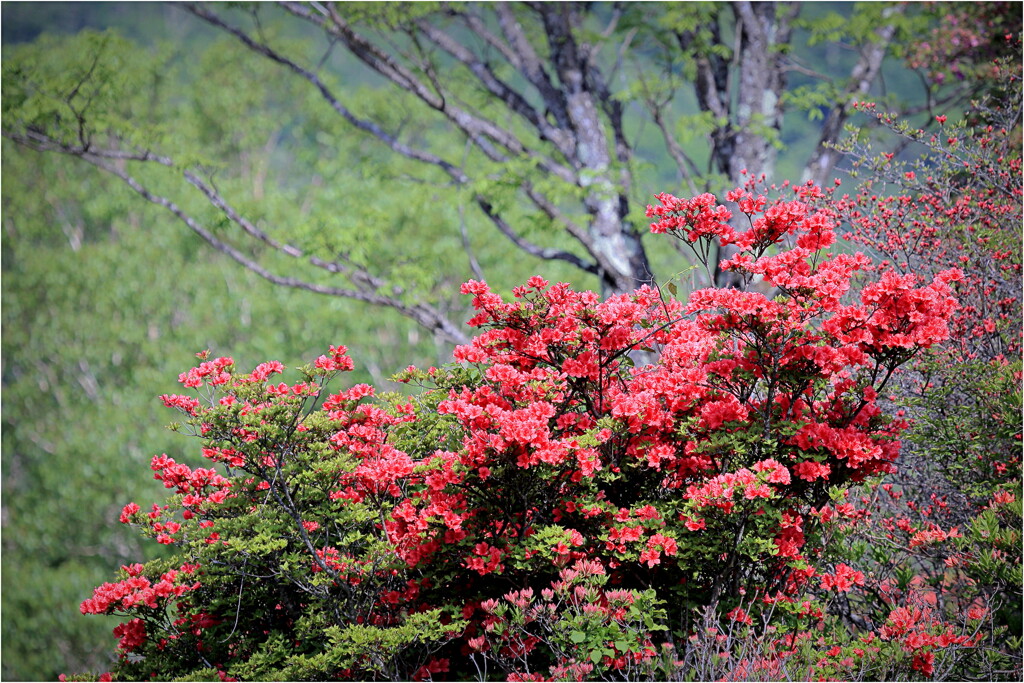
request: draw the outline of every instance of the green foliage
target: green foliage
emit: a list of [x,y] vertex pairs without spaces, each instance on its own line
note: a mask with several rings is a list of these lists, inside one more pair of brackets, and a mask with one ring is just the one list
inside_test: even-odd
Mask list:
[[138,211],[124,188],[57,157],[28,153],[4,141],[3,334],[3,584],[4,678],[51,679],[66,671],[105,670],[112,619],[82,620],[75,605],[122,563],[153,554],[113,522],[126,500],[157,496],[158,485],[134,475],[154,453],[179,451],[181,442],[162,428],[168,416],[155,397],[176,390],[168,380],[197,349],[229,347],[241,360],[272,357],[291,349],[306,356],[336,340],[335,335],[364,336],[362,365],[390,369],[391,357],[408,353],[430,362],[430,348],[411,351],[409,323],[376,313],[382,325],[374,333],[351,324],[365,316],[356,305],[276,288],[216,257],[154,209]]
[[996,637],[1008,638],[1007,647],[1014,650],[1014,639],[1018,644],[1022,634],[1022,619],[1024,575],[1022,571],[1021,554],[1022,541],[1021,530],[1024,525],[1020,487],[1008,485],[995,495],[989,507],[970,520],[965,535],[957,540],[957,547],[966,557],[965,571],[977,585],[981,593],[992,600],[998,612],[998,622],[1006,629]]
[[608,576],[574,569],[562,573],[562,581],[557,582],[537,600],[531,590],[510,594],[488,610],[497,620],[486,636],[490,650],[483,655],[509,668],[515,668],[514,659],[505,648],[535,639],[562,661],[574,661],[584,666],[554,667],[551,672],[557,680],[575,680],[599,675],[614,676],[617,672],[609,666],[616,658],[646,660],[643,664],[617,673],[632,678],[639,673],[651,674],[662,660],[650,658],[650,635],[667,630],[663,624],[667,613],[655,590],[607,590]]
[[346,2],[338,8],[349,22],[383,30],[391,30],[414,22],[417,18],[437,12],[442,4],[437,2],[390,2],[384,5],[373,2]]
[[[79,619],[74,604],[122,562],[147,555],[120,529],[81,520],[113,520],[126,499],[153,497],[153,487],[128,474],[153,454],[180,447],[159,427],[167,419],[153,397],[175,390],[166,383],[190,354],[203,348],[230,349],[241,361],[285,355],[307,356],[343,336],[350,342],[362,338],[359,364],[372,372],[363,379],[383,383],[398,361],[430,364],[435,353],[424,333],[392,313],[377,311],[373,328],[360,324],[369,316],[366,306],[273,287],[213,254],[154,207],[140,206],[130,191],[70,160],[27,152],[4,140],[4,483],[4,676],[46,679],[73,670],[102,670],[112,621]],[[408,296],[428,290],[445,300],[470,271],[432,268],[434,262],[465,263],[462,240],[441,228],[458,222],[457,210],[438,200],[437,188],[420,184],[388,204],[367,203],[367,196],[387,196],[396,178],[411,171],[358,138],[340,134],[338,124],[317,100],[300,115],[285,106],[310,96],[296,89],[231,88],[241,76],[255,82],[280,81],[278,67],[231,49],[226,37],[212,42],[197,60],[185,59],[187,45],[150,55],[111,33],[88,33],[17,47],[16,59],[4,59],[4,125],[31,126],[42,117],[65,122],[61,139],[74,146],[83,142],[73,112],[84,109],[89,116],[84,140],[100,138],[105,126],[146,132],[146,143],[160,145],[184,164],[216,165],[216,184],[270,231],[326,258],[339,254],[403,285]],[[199,195],[181,192],[175,170],[130,163],[127,168],[223,233],[216,214]],[[476,238],[471,244],[483,262],[501,265],[502,245]],[[381,111],[397,111],[381,93],[367,91],[360,101]],[[91,64],[100,79],[73,90]],[[517,280],[525,275],[524,263],[508,263]],[[42,646],[38,633],[50,633],[56,647]],[[164,120],[149,116],[155,108],[164,111]]]
[[[85,31],[74,37],[73,46],[83,58],[73,65],[66,64],[57,38],[49,36],[42,38],[13,59],[5,59],[3,67],[4,96],[3,111],[5,126],[14,125],[13,118],[17,116],[19,125],[24,128],[43,127],[51,130],[57,139],[72,145],[87,144],[95,134],[114,121],[108,108],[126,103],[126,94],[142,88],[144,70],[130,69],[130,42],[111,32]],[[89,125],[84,129],[80,128],[88,116]],[[120,112],[127,119],[129,113],[122,108]]]
[[1005,365],[978,361],[967,361],[953,365],[936,358],[927,366],[933,386],[919,395],[907,398],[904,403],[918,415],[908,439],[922,456],[939,468],[945,478],[957,482],[959,489],[974,505],[986,503],[997,490],[1020,478],[1020,416],[1023,399],[1020,380],[1022,367],[1020,362]]

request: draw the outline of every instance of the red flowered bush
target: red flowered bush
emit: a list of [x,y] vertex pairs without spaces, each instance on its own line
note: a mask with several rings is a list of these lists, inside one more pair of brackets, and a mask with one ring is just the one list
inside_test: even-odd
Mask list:
[[[1019,677],[1022,627],[1021,476],[1022,401],[1021,397],[1022,261],[1021,73],[1019,59],[990,64],[994,95],[974,102],[962,119],[938,114],[928,130],[914,128],[864,103],[860,108],[921,154],[916,159],[876,153],[861,139],[845,147],[862,182],[853,194],[834,187],[823,200],[847,227],[846,237],[898,274],[930,275],[955,266],[965,275],[958,291],[961,306],[950,319],[950,337],[927,355],[913,359],[892,382],[890,399],[898,404],[911,427],[905,434],[900,471],[860,493],[870,514],[862,525],[839,532],[832,546],[838,560],[854,564],[873,578],[855,589],[838,611],[876,622],[885,618],[878,596],[896,605],[918,601],[948,619],[969,622],[982,610],[989,630],[985,646],[991,652],[1014,653],[1013,665],[995,665],[989,677]],[[943,675],[941,660],[934,675]],[[1019,54],[1019,38],[1011,41]],[[927,670],[928,658],[918,661]]]
[[[192,468],[164,455],[153,458],[152,471],[174,493],[164,506],[126,505],[120,519],[176,550],[175,559],[125,567],[122,581],[100,587],[82,612],[122,614],[128,619],[116,629],[121,655],[113,674],[121,678],[171,677],[400,679],[506,677],[513,680],[666,677],[695,662],[689,638],[706,632],[701,620],[720,613],[733,630],[771,623],[775,640],[760,642],[761,655],[805,643],[827,607],[807,593],[844,595],[869,581],[855,566],[830,562],[826,546],[838,526],[860,524],[864,509],[843,498],[847,487],[893,471],[905,422],[885,414],[878,400],[898,368],[921,351],[947,340],[957,306],[952,287],[963,275],[951,268],[926,281],[876,268],[863,255],[826,252],[836,241],[832,216],[811,206],[822,194],[809,186],[790,202],[739,191],[730,194],[751,227],[736,233],[731,213],[708,195],[690,201],[659,194],[653,229],[683,240],[705,259],[716,239],[742,247],[726,267],[777,291],[702,290],[681,302],[650,286],[606,300],[534,277],[507,301],[479,281],[463,285],[478,313],[469,323],[482,331],[444,369],[407,369],[398,378],[423,387],[411,397],[377,396],[367,384],[328,394],[326,384],[353,365],[342,346],[303,368],[297,383],[271,381],[285,367],[274,361],[240,374],[230,358],[208,359],[179,378],[198,397],[164,396],[164,403],[180,412],[210,467]],[[897,644],[911,655],[907,670],[928,671],[936,647],[973,645],[963,629],[926,615],[928,633],[908,627],[895,602],[870,637]],[[861,655],[822,654],[815,640],[799,659]],[[848,671],[815,660],[818,673]],[[716,666],[733,656],[724,644]]]
[[[1003,105],[978,105],[963,123],[938,115],[935,135],[877,118],[933,155],[913,167],[852,145],[856,168],[870,176],[852,196],[807,185],[766,190],[754,181],[723,196],[680,198],[661,193],[647,210],[653,232],[682,241],[707,270],[728,269],[742,288],[701,290],[677,300],[674,286],[644,288],[607,299],[535,276],[506,299],[482,282],[467,282],[479,333],[443,368],[408,368],[396,378],[419,388],[408,396],[381,395],[364,383],[329,392],[327,385],[353,366],[344,346],[334,347],[289,378],[278,360],[242,373],[230,357],[208,358],[178,377],[186,392],[160,397],[184,422],[174,427],[200,440],[197,457],[156,455],[149,466],[170,497],[147,508],[130,501],[118,518],[165,547],[168,558],[129,566],[80,604],[83,614],[118,614],[116,662],[108,679],[591,680],[872,680],[1020,680],[1021,528],[1020,461],[1020,112]],[[1005,71],[1011,98],[1019,103],[1020,75]],[[739,251],[716,264],[721,244]]]

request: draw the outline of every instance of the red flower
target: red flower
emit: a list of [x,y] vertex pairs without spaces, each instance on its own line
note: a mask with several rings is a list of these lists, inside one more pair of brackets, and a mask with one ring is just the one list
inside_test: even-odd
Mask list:
[[113,636],[120,638],[119,647],[126,652],[131,652],[142,646],[146,642],[147,634],[144,622],[137,618],[125,623],[120,624],[113,629]]

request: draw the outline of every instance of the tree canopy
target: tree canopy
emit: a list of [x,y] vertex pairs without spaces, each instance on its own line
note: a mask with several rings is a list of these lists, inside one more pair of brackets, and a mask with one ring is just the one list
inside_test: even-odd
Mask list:
[[[971,95],[974,81],[914,83],[905,65],[906,45],[930,28],[937,16],[910,5],[878,3],[817,8],[800,3],[370,3],[309,4],[282,2],[272,6],[185,4],[181,8],[226,36],[201,60],[189,59],[190,89],[180,94],[165,76],[168,52],[144,52],[113,35],[82,35],[72,50],[40,43],[5,63],[4,135],[29,146],[74,155],[119,178],[143,198],[165,208],[216,249],[273,283],[394,308],[450,343],[467,339],[434,280],[402,266],[414,257],[400,218],[404,209],[423,219],[417,208],[381,187],[377,220],[352,215],[352,203],[336,193],[367,156],[391,165],[403,178],[402,199],[421,193],[409,183],[425,184],[442,205],[471,209],[469,215],[429,229],[461,252],[460,274],[485,274],[475,251],[498,238],[531,259],[555,261],[596,279],[604,293],[624,292],[653,280],[655,268],[641,238],[637,210],[647,202],[652,173],[696,193],[737,184],[744,173],[773,177],[789,125],[800,131],[802,158],[788,162],[800,179],[828,180],[837,157],[827,149],[849,119],[853,103],[871,93],[908,114],[960,102]],[[314,155],[292,166],[284,205],[264,196],[265,173],[253,168],[248,189],[225,186],[217,169],[227,153],[250,154],[261,147],[282,155]],[[376,239],[372,250],[360,249],[369,228]],[[355,160],[350,147],[339,140],[360,140]],[[204,118],[193,132],[182,123]],[[318,162],[333,159],[329,176]]]

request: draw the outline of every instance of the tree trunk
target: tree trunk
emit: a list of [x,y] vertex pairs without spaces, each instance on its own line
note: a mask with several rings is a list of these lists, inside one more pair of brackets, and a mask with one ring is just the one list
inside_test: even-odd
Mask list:
[[[722,142],[713,147],[713,158],[716,168],[734,184],[740,187],[749,177],[772,176],[777,156],[775,141],[781,133],[783,110],[781,105],[785,82],[780,46],[789,42],[791,30],[790,23],[798,10],[793,3],[753,2],[736,2],[731,5],[736,21],[739,48],[734,58],[739,66],[738,88],[735,96],[736,104],[726,128],[717,136]],[[721,270],[720,263],[736,254],[735,247],[728,245],[719,248],[715,271],[717,287],[741,287],[740,279],[730,272]],[[720,101],[728,102],[731,94],[726,88],[718,93]],[[736,213],[736,228],[745,230],[748,226],[738,224],[746,218]],[[727,86],[719,76],[717,83]]]

